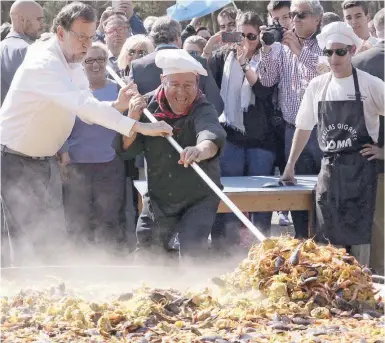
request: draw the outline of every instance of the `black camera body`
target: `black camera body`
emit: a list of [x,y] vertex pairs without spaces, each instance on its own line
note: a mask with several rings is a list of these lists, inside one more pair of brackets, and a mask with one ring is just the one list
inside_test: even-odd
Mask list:
[[267,26],[266,30],[263,35],[262,39],[266,45],[271,45],[275,42],[281,42],[283,38],[283,36],[285,29],[278,21],[276,21],[271,25]]

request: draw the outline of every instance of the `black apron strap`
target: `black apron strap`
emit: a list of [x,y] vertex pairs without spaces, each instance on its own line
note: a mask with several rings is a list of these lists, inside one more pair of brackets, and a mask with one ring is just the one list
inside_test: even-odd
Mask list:
[[361,96],[359,86],[357,74],[356,68],[353,68],[352,70],[354,83],[355,89],[356,102],[357,101],[361,101]]

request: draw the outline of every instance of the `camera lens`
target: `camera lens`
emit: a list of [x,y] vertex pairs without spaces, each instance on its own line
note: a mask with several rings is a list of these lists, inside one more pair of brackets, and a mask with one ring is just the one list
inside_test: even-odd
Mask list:
[[266,45],[271,45],[275,42],[275,38],[273,33],[271,32],[266,31],[266,33],[265,31],[262,37],[263,42],[264,41]]

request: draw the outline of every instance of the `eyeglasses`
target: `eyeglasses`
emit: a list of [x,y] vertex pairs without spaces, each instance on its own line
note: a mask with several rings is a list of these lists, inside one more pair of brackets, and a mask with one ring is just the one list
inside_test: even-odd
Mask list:
[[105,29],[105,33],[108,35],[111,35],[115,33],[117,34],[121,34],[126,32],[128,29],[128,27],[126,26],[121,26],[114,29],[106,30]]
[[296,17],[299,19],[303,20],[304,19],[308,16],[313,14],[313,13],[309,11],[305,11],[301,12],[294,11],[289,13],[290,18],[293,19]]
[[101,57],[97,58],[89,58],[84,60],[84,63],[87,64],[93,64],[95,62],[99,63],[97,64],[101,64],[105,63],[106,59]]
[[186,51],[192,56],[194,57],[198,57],[201,56],[201,53],[197,51],[190,50]]
[[83,43],[89,41],[89,40],[94,41],[94,40],[96,36],[96,35],[89,36],[82,34],[77,33],[71,30],[68,31],[73,35],[76,36],[78,41]]
[[241,34],[243,38],[247,38],[249,41],[253,41],[257,40],[258,36],[257,34],[249,33],[246,35],[243,33]]
[[326,47],[323,51],[323,55],[329,57],[331,57],[335,52],[337,56],[341,57],[345,56],[350,49],[350,46],[349,46],[345,48],[333,49],[326,49]]
[[142,57],[146,56],[149,53],[145,50],[141,50],[129,49],[128,51],[128,55],[131,56],[137,55],[137,56],[141,58]]

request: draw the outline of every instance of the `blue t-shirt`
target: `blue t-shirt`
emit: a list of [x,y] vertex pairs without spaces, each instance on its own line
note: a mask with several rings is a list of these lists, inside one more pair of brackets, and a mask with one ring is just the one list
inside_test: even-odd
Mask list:
[[[90,125],[85,123],[76,116],[75,124],[68,140],[68,147],[71,163],[103,163],[112,161],[116,157],[115,150],[111,147],[113,139],[116,135],[115,131],[103,127],[99,125]],[[93,95],[100,101],[113,101],[117,99],[118,93],[118,84],[111,80],[108,80],[104,88],[93,90]]]

